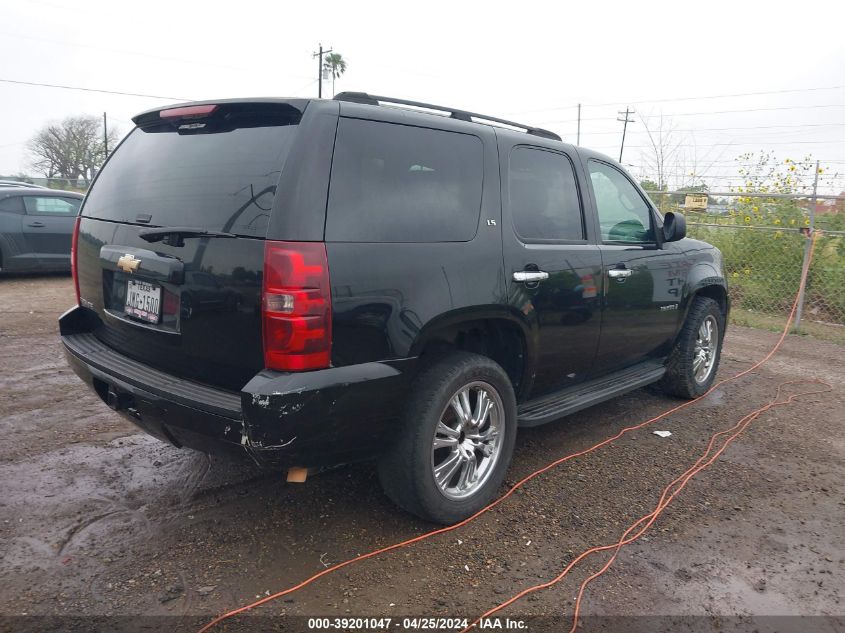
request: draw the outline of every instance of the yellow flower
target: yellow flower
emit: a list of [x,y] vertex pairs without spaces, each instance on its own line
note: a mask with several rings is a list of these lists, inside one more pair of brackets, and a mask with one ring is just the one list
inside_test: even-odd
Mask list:
[[779,225],[781,224],[781,220],[779,218],[775,218],[774,223],[775,225]]
[[774,235],[774,238],[777,239],[781,237],[782,237],[783,234],[782,231],[776,231]]
[[738,272],[734,272],[732,275],[732,277],[737,278],[739,277],[739,273]]
[[810,222],[809,218],[805,218],[804,224],[806,225],[804,226],[809,226]]
[[790,225],[795,225],[796,223],[795,219],[793,218],[794,219],[790,219]]
[[746,268],[744,271],[745,275],[750,275],[751,272],[750,269]]
[[744,220],[746,223],[750,223],[751,221],[751,217],[749,216],[745,216]]
[[752,209],[752,210],[754,213],[758,213],[759,210],[757,206],[753,206]]
[[823,168],[819,168],[818,171],[819,174],[821,174],[825,171],[824,170]]
[[791,165],[789,169],[791,171],[795,171],[796,167],[793,165]]

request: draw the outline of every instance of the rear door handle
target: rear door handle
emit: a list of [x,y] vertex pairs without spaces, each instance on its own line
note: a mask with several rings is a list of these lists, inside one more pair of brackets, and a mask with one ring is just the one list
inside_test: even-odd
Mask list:
[[633,270],[625,268],[614,268],[608,270],[608,277],[615,279],[624,279],[629,277],[633,274]]
[[538,282],[549,278],[549,273],[542,271],[518,271],[513,273],[513,280],[519,282]]
[[45,224],[39,221],[35,221],[28,224],[29,227],[33,227],[40,228],[45,226]]

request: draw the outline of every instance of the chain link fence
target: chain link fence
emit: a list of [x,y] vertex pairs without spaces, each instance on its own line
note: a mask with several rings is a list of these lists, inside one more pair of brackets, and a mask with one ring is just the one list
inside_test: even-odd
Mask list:
[[723,200],[716,213],[701,209],[688,209],[677,200],[678,192],[653,197],[662,211],[678,210],[686,214],[689,237],[706,241],[718,247],[724,255],[732,304],[731,321],[738,324],[773,329],[782,329],[797,294],[802,270],[809,252],[810,235],[819,232],[804,294],[800,301],[795,327],[796,331],[845,344],[845,229],[844,197],[819,195],[817,200],[804,196],[779,195],[771,198],[755,194],[714,194]]

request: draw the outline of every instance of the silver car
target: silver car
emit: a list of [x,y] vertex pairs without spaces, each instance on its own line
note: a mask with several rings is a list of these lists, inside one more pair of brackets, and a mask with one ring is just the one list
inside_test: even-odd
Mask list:
[[0,272],[70,271],[70,256],[72,235],[75,221],[84,196],[79,193],[31,187],[12,187],[0,186]]

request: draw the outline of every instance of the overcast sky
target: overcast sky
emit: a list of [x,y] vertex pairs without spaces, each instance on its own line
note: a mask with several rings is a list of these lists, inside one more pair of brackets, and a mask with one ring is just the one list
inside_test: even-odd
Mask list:
[[[0,1],[0,79],[55,84],[167,97],[162,99],[0,83],[0,174],[31,173],[25,143],[42,125],[76,113],[107,114],[112,125],[127,133],[134,113],[179,100],[253,96],[316,96],[317,45],[331,46],[348,61],[348,72],[337,82],[336,90],[357,90],[461,107],[549,128],[575,143],[577,104],[582,102],[581,144],[618,157],[622,124],[616,121],[618,109],[635,108],[623,160],[636,176],[641,176],[646,142],[642,117],[649,117],[653,128],[660,114],[678,130],[673,137],[683,143],[688,156],[676,170],[689,168],[693,161],[713,189],[737,184],[734,158],[745,151],[774,150],[780,160],[814,155],[834,172],[845,173],[845,1],[788,2],[529,2],[507,3],[429,2],[235,2],[152,0],[143,3],[55,0]],[[827,186],[845,190],[845,176],[836,176]]]

